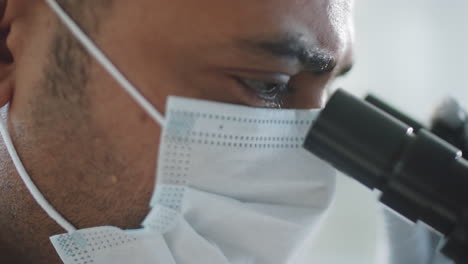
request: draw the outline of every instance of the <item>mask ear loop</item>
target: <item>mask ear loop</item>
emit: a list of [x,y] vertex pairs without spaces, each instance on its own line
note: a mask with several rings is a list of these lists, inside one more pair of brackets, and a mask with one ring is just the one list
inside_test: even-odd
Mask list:
[[164,118],[152,105],[127,79],[107,57],[94,43],[81,29],[55,0],[45,0],[46,2],[59,18],[68,28],[73,35],[77,38],[84,47],[96,60],[124,89],[146,112],[151,117],[164,128]]
[[76,228],[72,225],[61,215],[52,207],[46,199],[41,193],[36,186],[28,174],[21,161],[12,141],[6,126],[5,122],[0,115],[0,134],[3,139],[8,152],[21,178],[25,184],[27,188],[35,200],[46,213],[59,225],[69,233],[76,231]]

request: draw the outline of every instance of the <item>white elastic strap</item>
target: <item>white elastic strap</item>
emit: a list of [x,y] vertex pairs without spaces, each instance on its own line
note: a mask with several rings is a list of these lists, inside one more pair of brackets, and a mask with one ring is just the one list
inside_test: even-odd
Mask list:
[[27,188],[35,200],[50,217],[59,225],[69,233],[76,231],[76,228],[72,225],[61,215],[53,208],[41,193],[36,186],[28,174],[21,161],[15,148],[10,136],[3,118],[0,117],[0,133],[3,139],[8,152],[21,178],[25,184]]
[[97,46],[93,42],[80,28],[55,0],[45,0],[50,7],[67,27],[70,31],[81,43],[84,47],[108,72],[143,109],[158,123],[164,128],[164,118],[152,105],[145,97],[141,95],[138,91],[123,75],[117,68]]

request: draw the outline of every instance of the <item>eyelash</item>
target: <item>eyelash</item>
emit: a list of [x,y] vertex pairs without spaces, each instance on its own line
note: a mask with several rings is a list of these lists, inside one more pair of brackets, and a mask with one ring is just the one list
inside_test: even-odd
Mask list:
[[276,106],[276,107],[281,105],[284,98],[291,92],[291,86],[287,83],[281,83],[267,82],[251,79],[247,79],[239,78],[238,80],[246,87],[254,93],[257,97],[259,99],[270,105]]

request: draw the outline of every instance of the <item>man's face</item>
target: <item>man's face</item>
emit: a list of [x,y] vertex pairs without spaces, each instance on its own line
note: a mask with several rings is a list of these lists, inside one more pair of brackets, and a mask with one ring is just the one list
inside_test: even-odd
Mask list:
[[[62,0],[62,4],[122,72],[159,111],[164,112],[167,96],[174,95],[259,107],[305,108],[319,107],[325,87],[338,75],[350,68],[352,43],[351,0],[244,0],[230,1],[208,0],[189,1],[185,0],[158,1],[152,0],[82,0],[83,4],[72,4],[81,1]],[[60,23],[43,0],[9,0],[1,26],[8,33],[7,43],[13,59],[1,64],[0,97],[0,106],[10,100],[9,122],[12,135],[21,157],[32,178],[53,206],[79,228],[101,225],[113,225],[125,228],[137,227],[146,213],[153,188],[159,135],[161,130],[122,89],[81,47]],[[2,185],[1,177],[7,178],[10,184],[0,196],[0,200],[13,205],[0,218],[0,223],[21,222],[7,228],[7,233],[37,238],[28,246],[32,251],[47,242],[47,236],[63,232],[47,218],[32,200],[13,171],[6,169],[0,176],[0,189]],[[2,161],[0,167],[11,168],[8,161]],[[0,149],[0,157],[6,160],[5,152]],[[39,231],[31,226],[43,226]],[[25,197],[18,200],[18,193]]]

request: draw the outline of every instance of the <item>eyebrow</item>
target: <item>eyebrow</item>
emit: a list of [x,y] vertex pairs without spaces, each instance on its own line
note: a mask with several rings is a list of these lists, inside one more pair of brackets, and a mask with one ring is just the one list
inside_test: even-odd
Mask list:
[[261,52],[270,56],[282,58],[282,59],[295,60],[302,64],[305,70],[320,73],[324,73],[331,72],[336,66],[336,60],[329,52],[317,45],[307,43],[298,36],[285,36],[273,38],[256,40],[242,40],[243,45],[248,47],[258,52]]

